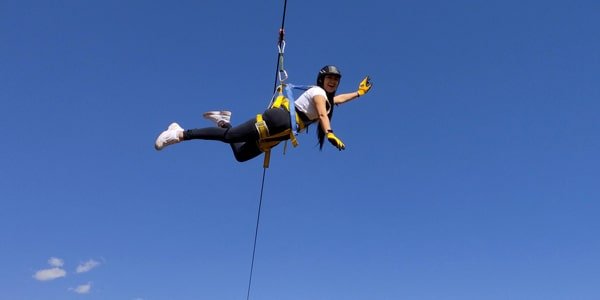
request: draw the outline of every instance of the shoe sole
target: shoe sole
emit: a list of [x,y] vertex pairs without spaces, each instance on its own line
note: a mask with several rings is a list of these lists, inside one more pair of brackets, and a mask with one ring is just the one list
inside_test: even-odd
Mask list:
[[203,113],[203,115],[206,119],[207,118],[212,115],[219,115],[226,116],[230,117],[232,113],[229,111],[210,111]]

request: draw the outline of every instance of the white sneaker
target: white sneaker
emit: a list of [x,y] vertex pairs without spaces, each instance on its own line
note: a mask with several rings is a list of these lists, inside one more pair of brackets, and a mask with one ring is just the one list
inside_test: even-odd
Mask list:
[[171,123],[167,130],[163,131],[158,137],[155,142],[155,150],[161,150],[168,145],[174,144],[180,142],[179,134],[184,130],[179,124],[175,123]]
[[215,123],[217,126],[222,128],[229,127],[232,112],[228,111],[210,111],[203,114],[203,117]]

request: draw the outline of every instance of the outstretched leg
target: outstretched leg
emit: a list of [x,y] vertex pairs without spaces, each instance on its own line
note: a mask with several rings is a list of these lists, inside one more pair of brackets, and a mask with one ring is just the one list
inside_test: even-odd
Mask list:
[[256,120],[252,119],[234,127],[228,124],[223,128],[219,127],[215,127],[195,129],[185,130],[183,133],[183,140],[199,139],[208,140],[215,140],[229,143],[237,161],[242,162],[249,160],[261,154],[262,153],[258,147],[257,142],[259,138],[258,132],[255,126]]
[[[215,123],[220,127],[211,127],[195,129],[183,130],[178,124],[174,123],[158,137],[155,146],[158,151],[166,146],[172,144],[185,140],[199,139],[206,140],[215,140],[229,143],[237,161],[243,162],[251,159],[263,153],[258,147],[259,133],[255,125],[255,119],[251,119],[233,128],[228,122],[224,124]],[[262,115],[272,135],[284,131],[290,127],[289,114],[284,109],[269,109]],[[218,112],[220,117],[223,112]]]
[[213,127],[185,130],[183,133],[183,140],[199,139],[206,140],[216,140],[228,143],[235,143],[256,141],[260,138],[255,126],[255,120],[251,119],[235,127],[227,127],[223,128],[219,127]]

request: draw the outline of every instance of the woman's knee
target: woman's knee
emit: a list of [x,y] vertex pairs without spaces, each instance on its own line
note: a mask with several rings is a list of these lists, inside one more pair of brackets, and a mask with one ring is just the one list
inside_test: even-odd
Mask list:
[[232,149],[235,159],[239,162],[244,162],[256,157],[262,153],[258,147],[253,141],[248,143],[235,143],[231,144]]
[[248,156],[241,153],[234,152],[234,156],[237,162],[243,162],[247,161],[251,159],[251,157],[248,157]]

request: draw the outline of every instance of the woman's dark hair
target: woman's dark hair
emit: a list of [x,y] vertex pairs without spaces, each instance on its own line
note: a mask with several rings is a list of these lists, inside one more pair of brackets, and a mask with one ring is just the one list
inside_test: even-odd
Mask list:
[[[339,69],[336,66],[330,65],[322,67],[318,74],[316,82],[318,87],[324,88],[324,79],[326,75],[334,75],[339,76],[340,80],[342,75]],[[334,102],[335,92],[331,93],[326,92],[327,96],[327,109],[329,110],[328,115],[329,120],[331,121],[333,116],[334,106]],[[321,126],[317,126],[317,132],[319,147],[322,150],[324,143],[326,133],[322,130]]]
[[[328,114],[328,118],[331,122],[333,116],[334,106],[334,100],[335,92],[331,93],[326,93],[327,95],[327,101],[326,105],[329,110]],[[320,150],[322,150],[324,143],[326,133],[323,131],[322,126],[317,125],[317,133],[319,146]]]

